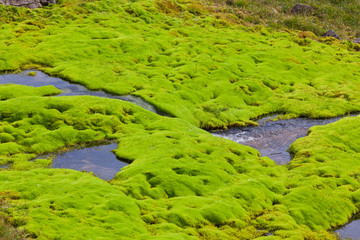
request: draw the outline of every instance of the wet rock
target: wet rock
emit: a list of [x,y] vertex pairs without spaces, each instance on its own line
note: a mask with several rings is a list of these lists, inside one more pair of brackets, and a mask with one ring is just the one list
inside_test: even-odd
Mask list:
[[326,37],[333,37],[340,40],[340,38],[335,31],[331,30],[328,31],[324,34],[321,36]]
[[352,41],[354,42],[352,43],[356,43],[360,44],[360,38],[358,38]]
[[313,12],[313,10],[317,10],[315,9],[317,8],[306,5],[299,4],[295,4],[295,6],[291,9],[291,13],[294,14],[308,14]]
[[44,6],[46,6],[52,3],[54,4],[57,2],[54,0],[0,0],[0,4],[5,5],[9,5],[19,7],[24,7],[32,9],[37,8]]

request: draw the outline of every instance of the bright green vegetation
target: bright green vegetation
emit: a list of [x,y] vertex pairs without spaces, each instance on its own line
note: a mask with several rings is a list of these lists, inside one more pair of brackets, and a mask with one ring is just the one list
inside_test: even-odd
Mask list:
[[[322,43],[302,37],[311,33],[278,32],[262,27],[249,28],[233,24],[228,15],[218,16],[198,3],[190,1],[122,1],[106,0],[93,2],[65,1],[58,5],[33,10],[0,6],[0,71],[10,71],[25,68],[40,68],[48,73],[85,85],[91,89],[102,89],[114,94],[132,94],[141,97],[175,118],[162,117],[123,101],[83,96],[73,97],[48,97],[60,93],[55,87],[34,88],[15,85],[0,86],[0,125],[0,165],[12,165],[11,169],[0,171],[0,206],[9,223],[40,239],[87,239],[91,238],[114,239],[180,239],[335,239],[325,230],[343,223],[360,208],[360,194],[358,153],[360,148],[359,131],[360,117],[348,118],[326,126],[312,128],[310,135],[295,142],[291,147],[294,159],[289,166],[278,166],[269,158],[260,156],[256,150],[216,137],[201,129],[223,128],[234,125],[254,124],[253,119],[266,114],[281,113],[288,117],[330,117],[360,110],[359,55],[355,50],[360,46],[328,39]],[[65,150],[74,145],[103,140],[116,140],[119,144],[116,155],[133,163],[120,171],[112,181],[105,182],[88,173],[49,168],[52,159],[40,159],[29,161],[39,154]]]
[[[6,198],[9,194],[18,194],[16,199],[10,200],[5,211],[13,224],[42,239],[82,239],[100,235],[106,239],[112,239],[116,236],[132,239],[198,239],[252,239],[268,233],[274,233],[273,239],[292,237],[294,239],[332,239],[331,235],[323,231],[331,227],[345,222],[360,206],[358,171],[356,155],[360,145],[358,133],[350,130],[359,128],[360,118],[348,118],[324,127],[313,128],[309,136],[294,143],[292,147],[295,157],[290,167],[278,166],[267,157],[260,158],[256,150],[216,137],[182,120],[162,117],[125,102],[94,97],[25,97],[4,101],[0,107],[0,113],[3,119],[1,135],[8,138],[7,143],[1,144],[2,164],[13,162],[13,169],[0,171],[0,190]],[[35,154],[58,150],[71,145],[105,138],[118,140],[119,144],[116,153],[119,157],[134,162],[121,170],[112,182],[105,182],[86,173],[60,169],[44,169],[50,160],[26,161]]]
[[[174,16],[165,15],[159,11],[165,6],[151,1],[125,2],[101,1],[97,2],[69,2],[49,8],[34,10],[22,9],[0,6],[4,23],[1,28],[2,34],[0,44],[0,70],[13,70],[23,67],[35,66],[42,67],[48,73],[83,84],[92,89],[101,89],[118,94],[131,94],[140,96],[166,113],[184,119],[201,128],[210,129],[251,123],[250,119],[266,114],[277,112],[288,113],[294,116],[319,117],[329,117],[360,110],[359,99],[359,58],[358,54],[347,50],[355,47],[351,42],[331,45],[322,44],[312,40],[300,38],[295,33],[275,32],[262,27],[250,28],[233,25],[222,19],[217,19],[200,6],[193,3],[173,3],[177,11]],[[10,18],[15,18],[16,22],[10,22]]]
[[[355,0],[304,0],[300,1],[294,0],[279,0],[275,1],[259,0],[205,0],[204,3],[208,4],[213,12],[219,9],[226,13],[230,13],[236,16],[236,20],[244,24],[260,24],[277,29],[287,28],[305,31],[311,31],[320,36],[331,29],[335,30],[342,38],[350,40],[360,37],[360,30],[357,14],[360,10],[360,3]],[[301,14],[291,14],[291,10],[296,3],[308,5],[317,9],[309,13]]]
[[3,85],[0,85],[0,100],[5,100],[13,98],[17,98],[25,96],[48,96],[57,95],[61,93],[61,91],[57,89],[53,86],[49,86],[39,87],[38,88],[27,86],[12,84],[7,84]]

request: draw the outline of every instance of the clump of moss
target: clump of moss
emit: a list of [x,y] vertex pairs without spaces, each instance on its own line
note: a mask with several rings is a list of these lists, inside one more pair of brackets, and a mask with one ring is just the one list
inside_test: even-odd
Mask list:
[[[250,27],[223,24],[222,20],[205,13],[211,11],[197,3],[162,3],[156,2],[116,3],[109,0],[101,3],[93,2],[80,3],[75,7],[70,2],[37,11],[16,10],[23,20],[17,19],[15,25],[3,24],[4,36],[0,43],[1,58],[0,71],[11,70],[30,65],[47,66],[46,72],[84,85],[91,89],[101,89],[118,95],[131,94],[141,97],[166,113],[186,120],[197,126],[207,129],[225,128],[232,125],[251,124],[251,119],[275,112],[289,113],[295,116],[320,117],[330,117],[360,110],[358,93],[359,85],[356,80],[358,56],[352,52],[356,48],[350,44],[337,42],[328,45],[315,41],[316,37],[308,33],[292,32],[276,32],[269,28],[260,26]],[[176,13],[166,15],[156,9],[170,6]],[[44,18],[50,13],[59,15],[59,19],[52,21]],[[340,70],[329,74],[328,68],[335,68]],[[333,92],[332,97],[327,94],[328,90]],[[56,27],[63,24],[62,29]]]
[[34,71],[30,71],[32,72],[28,72],[27,75],[30,76],[36,76],[36,72]]
[[[339,192],[331,190],[332,185],[326,188],[313,188],[314,184],[326,184],[329,178],[315,180],[307,174],[296,173],[290,168],[278,166],[268,158],[261,158],[256,150],[213,136],[183,120],[158,116],[132,104],[116,100],[85,96],[48,98],[30,97],[9,100],[0,106],[0,114],[5,118],[1,130],[17,140],[8,139],[8,150],[0,150],[2,159],[12,163],[12,170],[0,171],[0,179],[8,184],[0,185],[0,191],[13,191],[19,193],[20,198],[6,214],[34,236],[52,238],[57,237],[61,212],[63,238],[94,236],[101,236],[110,239],[118,234],[140,238],[154,233],[161,237],[200,238],[205,235],[211,239],[221,237],[229,239],[260,237],[270,232],[279,237],[296,236],[300,238],[308,235],[321,236],[331,239],[331,235],[320,232],[332,225],[342,223],[357,207],[350,201],[344,201],[344,197],[350,199],[352,195],[343,189]],[[69,145],[98,140],[103,138],[116,139],[119,144],[115,155],[132,163],[119,172],[109,184],[84,173],[58,169],[44,169],[42,163],[28,161],[34,154],[52,151]],[[95,215],[89,215],[97,201],[107,202],[98,207]],[[109,210],[116,221],[99,220],[99,216],[108,216]],[[334,212],[330,214],[325,207],[334,203]],[[132,221],[136,222],[131,231],[124,225]],[[90,229],[95,222],[99,226],[96,231]],[[68,198],[59,198],[63,190]],[[26,212],[20,210],[26,201]],[[311,169],[322,169],[317,164]],[[113,200],[103,200],[115,196]],[[85,215],[87,220],[80,221]],[[329,194],[327,199],[322,194]],[[69,214],[64,217],[63,211]],[[115,229],[109,232],[106,228]]]
[[58,89],[53,86],[49,86],[39,87],[38,88],[27,86],[12,84],[7,84],[3,85],[0,85],[0,100],[9,100],[7,99],[17,98],[25,96],[48,96],[57,95],[61,93],[61,90]]
[[[19,193],[19,199],[13,201],[6,214],[15,224],[38,238],[57,239],[88,238],[92,237],[142,239],[160,238],[169,239],[245,239],[263,238],[270,234],[275,238],[294,238],[333,239],[332,235],[324,230],[342,223],[359,208],[358,164],[354,159],[359,149],[358,136],[352,129],[358,128],[358,118],[344,120],[322,128],[313,128],[309,136],[294,143],[291,148],[295,159],[287,166],[278,166],[269,158],[261,157],[256,150],[213,136],[202,129],[224,128],[234,125],[255,124],[250,120],[265,114],[280,112],[293,117],[330,117],[360,110],[358,57],[351,44],[338,42],[329,44],[316,42],[310,35],[291,32],[277,32],[265,27],[246,27],[230,24],[196,2],[159,4],[151,1],[123,2],[107,0],[94,2],[65,1],[61,4],[33,11],[1,6],[0,71],[15,70],[25,66],[42,66],[46,72],[86,86],[91,89],[100,89],[116,94],[131,94],[139,96],[177,118],[161,117],[129,103],[87,96],[69,97],[40,97],[58,92],[52,87],[34,88],[13,85],[1,86],[1,96],[5,96],[0,108],[0,166],[11,164],[11,170],[0,170],[0,192],[10,191]],[[105,182],[87,174],[70,170],[46,169],[51,161],[29,161],[37,155],[58,150],[70,146],[104,139],[118,140],[119,145],[116,155],[132,163],[117,174],[111,182]],[[168,16],[156,9],[172,5],[172,10]],[[339,69],[330,74],[329,69]]]

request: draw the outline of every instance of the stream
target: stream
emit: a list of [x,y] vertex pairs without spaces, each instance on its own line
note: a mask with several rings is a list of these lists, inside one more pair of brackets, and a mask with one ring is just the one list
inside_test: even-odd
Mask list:
[[[52,167],[57,168],[68,168],[83,171],[87,171],[92,172],[101,179],[108,180],[112,179],[121,168],[128,164],[117,159],[115,154],[110,152],[118,147],[116,143],[107,144],[95,145],[87,145],[83,148],[79,149],[75,149],[67,152],[55,155],[51,154],[37,157],[40,158],[53,157]],[[165,115],[158,111],[157,111],[155,107],[138,97],[130,95],[122,96],[117,96],[106,93],[102,91],[91,91],[82,85],[70,83],[59,78],[51,77],[40,71],[32,71],[28,70],[18,74],[8,74],[0,75],[0,84],[7,84],[9,83],[37,87],[52,85],[63,91],[59,96],[89,95],[107,98],[125,100],[133,103],[148,110],[158,114]],[[11,167],[8,165],[0,166],[0,168],[5,169]],[[26,75],[30,72],[36,72],[35,76]]]
[[[325,125],[334,122],[343,118],[344,117],[340,117],[325,119],[311,119],[301,118],[271,121],[275,116],[270,117],[263,118],[258,121],[259,125],[257,126],[239,127],[229,128],[228,130],[213,132],[213,135],[232,140],[240,144],[249,146],[258,150],[262,156],[266,156],[270,158],[280,165],[283,165],[289,162],[292,158],[290,154],[287,150],[292,143],[297,139],[306,136],[309,128],[316,125]],[[352,117],[356,115],[348,115]]]
[[[311,119],[301,118],[273,121],[270,120],[277,116],[272,116],[270,117],[263,118],[258,121],[258,126],[239,127],[229,128],[228,130],[212,132],[213,135],[231,140],[241,144],[249,146],[258,150],[262,156],[266,156],[270,158],[280,165],[283,165],[291,161],[292,157],[288,151],[289,146],[297,139],[306,136],[310,127],[317,125],[325,125],[341,119],[345,116],[327,119]],[[358,215],[351,219],[345,225],[329,230],[335,233],[338,238],[342,240],[349,239],[360,240],[360,216]],[[350,116],[357,116],[355,114]]]
[[[227,130],[212,132],[213,135],[229,139],[241,144],[249,146],[258,150],[262,156],[266,156],[270,158],[280,165],[288,163],[292,158],[290,154],[287,150],[292,143],[298,138],[306,136],[309,128],[316,125],[323,125],[337,121],[343,117],[332,118],[328,119],[308,119],[302,118],[273,121],[270,120],[275,116],[259,119],[259,126],[239,127],[231,128]],[[57,168],[69,168],[81,171],[87,171],[92,172],[100,178],[107,180],[112,179],[121,168],[128,164],[117,159],[115,154],[111,151],[117,148],[117,143],[110,143],[97,145],[87,145],[83,148],[71,150],[62,154],[40,156],[37,158],[42,158],[53,157],[52,167]],[[91,91],[82,85],[70,83],[59,78],[51,77],[40,71],[31,71],[27,70],[20,74],[8,74],[0,75],[0,84],[10,83],[38,87],[52,85],[63,91],[59,96],[88,95],[128,101],[160,115],[165,115],[143,99],[132,95],[120,96],[113,95],[102,91]],[[332,230],[337,233],[340,239],[350,238],[353,239],[360,239],[360,222],[359,218],[354,218],[348,223]],[[30,72],[36,72],[35,76],[26,75]],[[0,166],[4,168],[9,166]]]
[[346,224],[335,228],[331,230],[335,232],[335,233],[338,238],[338,239],[343,240],[349,239],[355,240],[359,240],[360,238],[360,216],[359,214],[355,214]]
[[[0,75],[0,84],[7,84],[9,83],[28,86],[39,87],[50,85],[52,85],[64,92],[56,96],[70,96],[87,95],[100,97],[114,99],[118,99],[126,101],[131,102],[145,109],[160,115],[165,116],[163,112],[159,111],[152,105],[141,98],[131,95],[118,96],[107,93],[103,91],[92,91],[83,86],[78,84],[70,83],[59,78],[49,76],[41,71],[27,70],[19,74],[6,74]],[[34,76],[30,76],[27,74],[31,72],[35,72],[37,74]]]

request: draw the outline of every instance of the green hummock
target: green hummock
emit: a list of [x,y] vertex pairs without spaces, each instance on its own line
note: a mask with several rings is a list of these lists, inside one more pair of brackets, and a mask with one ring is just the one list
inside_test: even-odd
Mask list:
[[[300,239],[336,239],[328,230],[337,225],[344,224],[351,215],[359,211],[360,205],[359,161],[360,143],[360,117],[349,117],[329,125],[311,128],[307,137],[298,140],[289,147],[294,158],[289,165],[279,166],[267,157],[261,157],[257,150],[212,135],[204,130],[254,124],[253,120],[265,114],[280,113],[285,117],[333,117],[360,110],[359,54],[353,50],[358,45],[327,39],[327,44],[301,38],[294,32],[277,32],[261,27],[248,28],[234,25],[207,12],[201,5],[191,1],[104,1],[68,1],[35,10],[0,6],[0,71],[13,71],[25,68],[38,68],[52,75],[82,84],[93,90],[100,89],[116,94],[131,94],[139,96],[175,118],[162,117],[130,103],[118,100],[87,96],[55,97],[61,91],[51,86],[37,88],[15,85],[0,85],[0,166],[11,166],[0,171],[0,216],[39,239]],[[72,146],[105,139],[116,140],[119,145],[115,152],[117,156],[132,163],[125,167],[109,182],[101,180],[89,173],[49,168],[52,159],[30,160],[39,155],[51,152],[63,151]],[[164,2],[173,10],[164,14]]]

